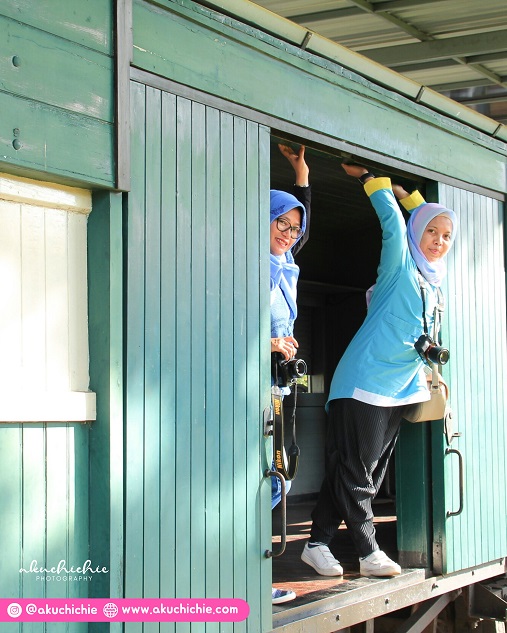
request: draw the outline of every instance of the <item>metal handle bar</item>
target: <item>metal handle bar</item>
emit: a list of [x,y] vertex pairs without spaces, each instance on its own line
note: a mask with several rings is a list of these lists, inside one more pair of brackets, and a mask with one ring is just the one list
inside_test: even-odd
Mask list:
[[286,484],[285,479],[281,473],[267,469],[264,473],[265,477],[275,476],[280,480],[281,486],[281,496],[282,530],[280,548],[276,553],[271,550],[265,550],[265,558],[272,558],[280,556],[284,553],[286,546],[287,519],[286,514]]
[[459,507],[457,511],[447,511],[446,516],[449,517],[453,516],[457,516],[462,513],[464,504],[464,461],[462,453],[458,449],[450,448],[446,448],[445,454],[455,453],[458,457],[459,463]]

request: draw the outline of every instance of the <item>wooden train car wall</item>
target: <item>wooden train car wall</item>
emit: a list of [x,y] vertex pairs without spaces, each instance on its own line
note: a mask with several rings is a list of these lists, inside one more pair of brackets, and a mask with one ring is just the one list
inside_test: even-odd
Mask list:
[[[21,271],[25,262],[54,272],[66,263],[66,284],[55,283],[60,301],[76,307],[64,319],[80,345],[56,343],[61,366],[47,368],[47,380],[67,372],[65,392],[97,393],[97,421],[81,424],[96,414],[82,410],[56,423],[43,413],[36,423],[2,417],[0,445],[4,508],[1,524],[5,550],[0,573],[1,597],[128,596],[243,597],[250,603],[250,618],[235,625],[180,625],[179,630],[267,631],[271,629],[271,563],[262,556],[272,541],[269,484],[262,475],[269,462],[269,445],[262,435],[262,415],[269,402],[268,224],[262,213],[268,203],[270,134],[273,130],[398,169],[407,163],[435,183],[430,195],[456,209],[462,220],[445,294],[448,304],[447,334],[458,359],[447,370],[460,435],[449,438],[441,424],[414,425],[405,432],[398,450],[399,549],[407,560],[448,573],[507,556],[506,499],[499,491],[507,478],[505,385],[507,381],[505,263],[506,144],[428,109],[327,59],[190,0],[74,1],[60,3],[0,1],[2,59],[0,183],[27,184],[32,198],[0,196],[2,263]],[[59,584],[18,573],[34,559],[46,566],[63,559],[78,565],[84,555],[111,572],[89,583]],[[2,293],[11,300],[5,318],[37,343],[34,314],[15,314],[16,296],[28,297],[54,328],[54,307],[36,303],[32,278],[11,276]],[[23,362],[36,374],[38,358],[11,342],[3,370],[8,374]],[[35,260],[32,248],[42,240],[42,226],[59,225],[44,251],[59,245],[58,256]],[[43,191],[73,191],[74,203],[42,203],[46,195],[33,180],[46,181]],[[129,192],[116,192],[120,170],[127,176]],[[107,625],[72,625],[69,631],[104,630]],[[88,352],[81,336],[89,333],[90,382],[87,375]],[[34,236],[24,244],[19,237],[26,225]],[[17,387],[33,387],[21,371]],[[141,625],[128,624],[125,631],[141,631]],[[14,622],[4,630],[20,630]]]
[[[63,573],[43,573],[43,569],[82,567],[90,556],[90,486],[108,484],[94,481],[96,469],[90,470],[90,433],[96,413],[89,377],[87,282],[87,222],[92,206],[92,188],[115,186],[114,131],[114,63],[112,3],[98,1],[45,3],[0,1],[0,131],[0,284],[2,292],[0,434],[0,463],[2,496],[1,529],[0,594],[1,598],[86,597],[95,593],[90,579],[78,581]],[[47,630],[53,625],[41,623],[20,624],[14,621],[1,623],[2,631]],[[73,623],[72,632],[89,630],[87,623]],[[109,568],[109,554],[102,564]]]

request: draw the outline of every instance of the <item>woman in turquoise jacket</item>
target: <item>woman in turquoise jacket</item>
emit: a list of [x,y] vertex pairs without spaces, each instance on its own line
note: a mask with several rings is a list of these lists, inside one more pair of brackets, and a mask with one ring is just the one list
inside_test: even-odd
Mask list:
[[[301,558],[321,575],[343,575],[343,568],[330,551],[328,546],[341,522],[345,521],[360,558],[360,574],[366,576],[392,576],[400,573],[400,566],[388,557],[377,545],[373,523],[372,501],[378,492],[398,436],[401,420],[406,406],[429,399],[424,360],[414,346],[424,331],[423,307],[420,279],[424,287],[427,328],[431,332],[434,310],[438,302],[438,289],[446,273],[445,256],[454,241],[458,221],[454,212],[438,204],[427,204],[417,190],[410,195],[400,186],[392,185],[389,178],[377,178],[362,166],[343,164],[346,173],[360,180],[378,216],[382,230],[382,248],[376,283],[370,294],[367,316],[340,360],[332,380],[327,406],[329,421],[326,445],[326,475],[313,513],[310,541],[306,544]],[[411,215],[407,226],[395,197]]]

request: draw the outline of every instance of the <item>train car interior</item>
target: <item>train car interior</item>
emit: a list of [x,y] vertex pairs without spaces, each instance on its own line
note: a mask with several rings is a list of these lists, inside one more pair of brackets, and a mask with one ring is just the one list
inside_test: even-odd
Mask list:
[[[296,442],[300,449],[299,468],[286,499],[287,538],[284,553],[273,558],[273,586],[293,589],[297,595],[296,601],[273,607],[275,613],[300,608],[338,593],[380,581],[360,577],[358,559],[343,524],[329,548],[344,566],[344,578],[321,577],[299,558],[310,531],[311,515],[324,474],[324,445],[326,428],[325,401],[334,369],[348,343],[364,319],[366,312],[365,292],[375,281],[381,246],[381,233],[378,219],[359,182],[345,174],[341,166],[342,160],[352,160],[365,165],[377,175],[387,175],[410,190],[417,188],[424,194],[424,182],[416,176],[395,172],[390,168],[315,146],[306,145],[306,160],[309,166],[312,191],[312,209],[310,238],[296,258],[300,271],[298,287],[298,314],[294,334],[299,343],[298,356],[306,361],[309,375],[298,382],[296,402]],[[397,561],[395,466],[393,459],[374,507],[378,540],[388,554]],[[294,177],[291,166],[278,150],[278,143],[287,143],[297,150],[302,140],[273,135],[271,146],[271,188],[292,191]],[[292,426],[290,422],[294,399],[292,394],[284,399],[285,441],[287,448],[292,441]],[[280,506],[273,511],[273,551],[279,546],[283,524]]]

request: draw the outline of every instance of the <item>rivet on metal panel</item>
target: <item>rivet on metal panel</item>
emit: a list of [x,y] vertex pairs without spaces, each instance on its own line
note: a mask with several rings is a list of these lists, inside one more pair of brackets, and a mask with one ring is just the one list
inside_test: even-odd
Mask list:
[[19,139],[14,139],[12,143],[13,146],[15,150],[19,150],[20,149],[22,145]]
[[13,66],[18,67],[21,65],[21,59],[19,56],[15,55],[12,58],[12,62]]

